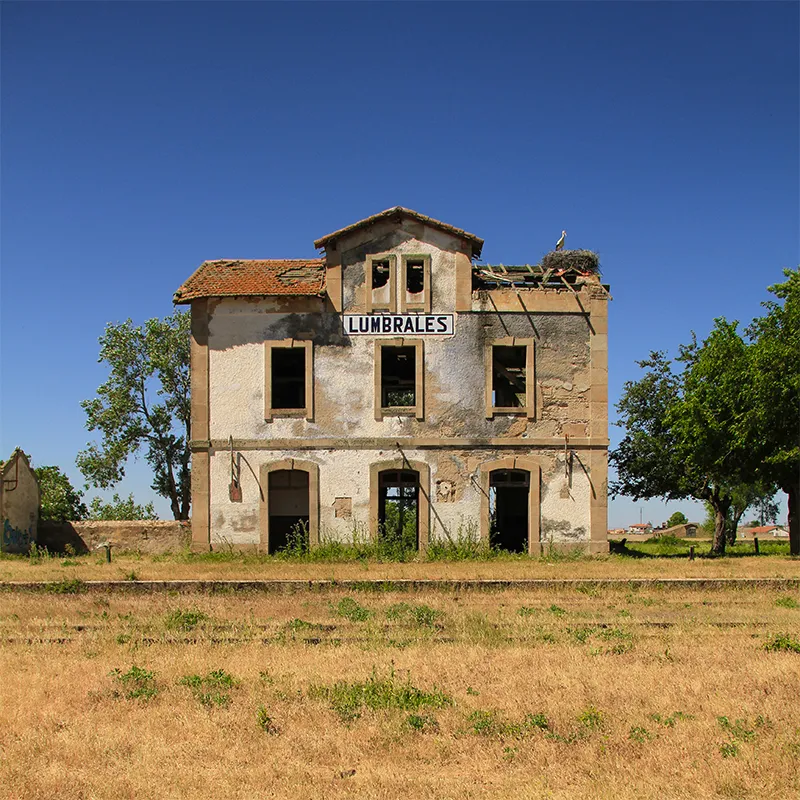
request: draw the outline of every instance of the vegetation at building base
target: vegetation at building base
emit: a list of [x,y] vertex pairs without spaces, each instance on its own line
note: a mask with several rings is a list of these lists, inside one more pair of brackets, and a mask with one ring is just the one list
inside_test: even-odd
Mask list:
[[100,340],[100,362],[109,366],[110,376],[98,389],[96,397],[81,404],[87,416],[86,425],[89,431],[99,431],[100,442],[92,442],[78,455],[77,464],[89,482],[100,488],[113,488],[124,476],[127,459],[142,450],[154,474],[152,489],[169,500],[175,520],[188,520],[191,500],[190,473],[190,379],[189,375],[190,321],[188,312],[177,312],[171,316],[147,320],[143,326],[136,326],[129,320],[119,324],[109,324]]
[[625,434],[618,448],[609,455],[618,477],[610,486],[613,495],[626,495],[638,500],[659,497],[674,499],[694,498],[707,502],[714,510],[714,538],[712,554],[723,555],[728,541],[735,538],[735,527],[745,510],[756,502],[768,502],[778,488],[788,495],[791,553],[800,556],[800,443],[798,439],[798,410],[800,406],[800,370],[786,367],[795,364],[800,347],[800,269],[784,271],[788,280],[769,289],[780,301],[766,302],[767,314],[751,323],[742,337],[735,322],[717,319],[709,336],[699,345],[695,337],[679,349],[676,370],[664,352],[654,352],[639,364],[646,372],[639,381],[626,383],[617,407]]

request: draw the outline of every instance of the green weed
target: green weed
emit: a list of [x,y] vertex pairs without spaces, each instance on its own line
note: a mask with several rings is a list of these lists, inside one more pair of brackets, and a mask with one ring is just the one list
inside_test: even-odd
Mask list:
[[195,610],[186,610],[176,609],[166,616],[164,623],[167,629],[187,632],[192,630],[202,623],[208,620],[208,616],[203,612]]
[[132,665],[128,671],[124,673],[116,668],[109,673],[121,687],[121,692],[115,689],[113,693],[116,697],[122,696],[129,699],[148,701],[154,698],[159,693],[155,681],[155,673],[151,671]]
[[794,638],[788,634],[776,634],[762,646],[769,652],[778,652],[782,651],[789,652],[800,653],[800,640]]
[[44,587],[44,591],[55,594],[76,594],[81,592],[85,585],[83,581],[76,578],[68,579],[46,583]]
[[437,720],[431,714],[411,714],[406,717],[404,724],[411,729],[420,733],[435,733],[439,731],[439,725]]
[[549,730],[549,724],[545,714],[526,714],[521,721],[509,720],[501,717],[497,711],[475,710],[467,718],[470,732],[476,735],[505,739],[513,738],[520,739],[532,733]]
[[263,731],[271,735],[277,735],[281,731],[270,716],[269,716],[267,708],[262,704],[257,710],[256,717],[258,727]]
[[800,605],[796,599],[790,596],[782,596],[777,598],[774,605],[781,607],[795,609],[800,607]]
[[600,729],[605,726],[605,714],[593,706],[590,706],[578,715],[577,720],[581,726],[588,730],[592,731]]
[[389,607],[386,612],[387,619],[406,622],[410,622],[421,627],[433,627],[436,621],[443,613],[424,604],[417,605],[404,603],[398,603]]
[[647,731],[647,729],[643,727],[631,727],[628,738],[631,740],[641,744],[646,742],[653,738],[651,733]]
[[374,671],[368,680],[362,682],[340,681],[328,686],[322,685],[312,685],[307,692],[310,698],[327,701],[333,711],[337,713],[342,721],[350,722],[360,717],[363,709],[378,710],[402,710],[416,712],[423,708],[442,708],[452,703],[452,697],[435,688],[430,691],[426,691],[412,685],[409,678],[404,682],[397,681],[393,669],[388,677],[381,677]]
[[341,599],[334,609],[336,614],[352,622],[362,622],[367,620],[374,616],[374,611],[361,606],[354,598],[346,597]]
[[184,676],[179,680],[179,685],[187,686],[195,697],[201,704],[206,706],[227,707],[231,702],[231,697],[227,690],[233,688],[238,682],[235,678],[224,670],[220,669],[209,672],[205,677],[197,674]]

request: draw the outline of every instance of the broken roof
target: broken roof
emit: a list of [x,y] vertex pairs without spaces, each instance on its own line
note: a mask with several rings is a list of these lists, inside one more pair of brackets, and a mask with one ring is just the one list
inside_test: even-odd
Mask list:
[[204,262],[195,272],[174,294],[173,303],[185,304],[195,299],[213,297],[282,295],[286,296],[321,295],[325,292],[325,270],[324,259],[241,260],[222,259]]
[[345,227],[316,240],[313,245],[317,248],[325,248],[341,237],[353,231],[387,220],[398,220],[405,217],[412,219],[471,243],[474,257],[479,257],[485,240],[475,235],[407,208],[398,206],[386,210]]

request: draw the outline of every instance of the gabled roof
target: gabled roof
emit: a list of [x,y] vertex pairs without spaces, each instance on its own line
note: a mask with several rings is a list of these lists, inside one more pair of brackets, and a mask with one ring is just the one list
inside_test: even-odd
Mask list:
[[325,272],[324,259],[311,259],[251,260],[216,260],[204,262],[195,272],[174,294],[173,303],[185,304],[195,299],[211,297],[254,296],[280,295],[285,296],[321,296],[325,290]]
[[353,231],[373,225],[381,221],[408,218],[422,223],[428,226],[445,232],[472,244],[473,257],[479,257],[484,243],[483,239],[456,227],[424,215],[410,209],[398,206],[386,210],[322,237],[314,242],[314,246],[319,249],[327,247],[341,237]]

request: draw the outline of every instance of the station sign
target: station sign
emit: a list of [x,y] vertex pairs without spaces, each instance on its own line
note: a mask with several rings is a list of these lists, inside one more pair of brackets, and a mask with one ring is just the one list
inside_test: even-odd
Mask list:
[[366,315],[343,315],[343,330],[346,335],[454,335],[454,318],[452,314],[368,314]]

